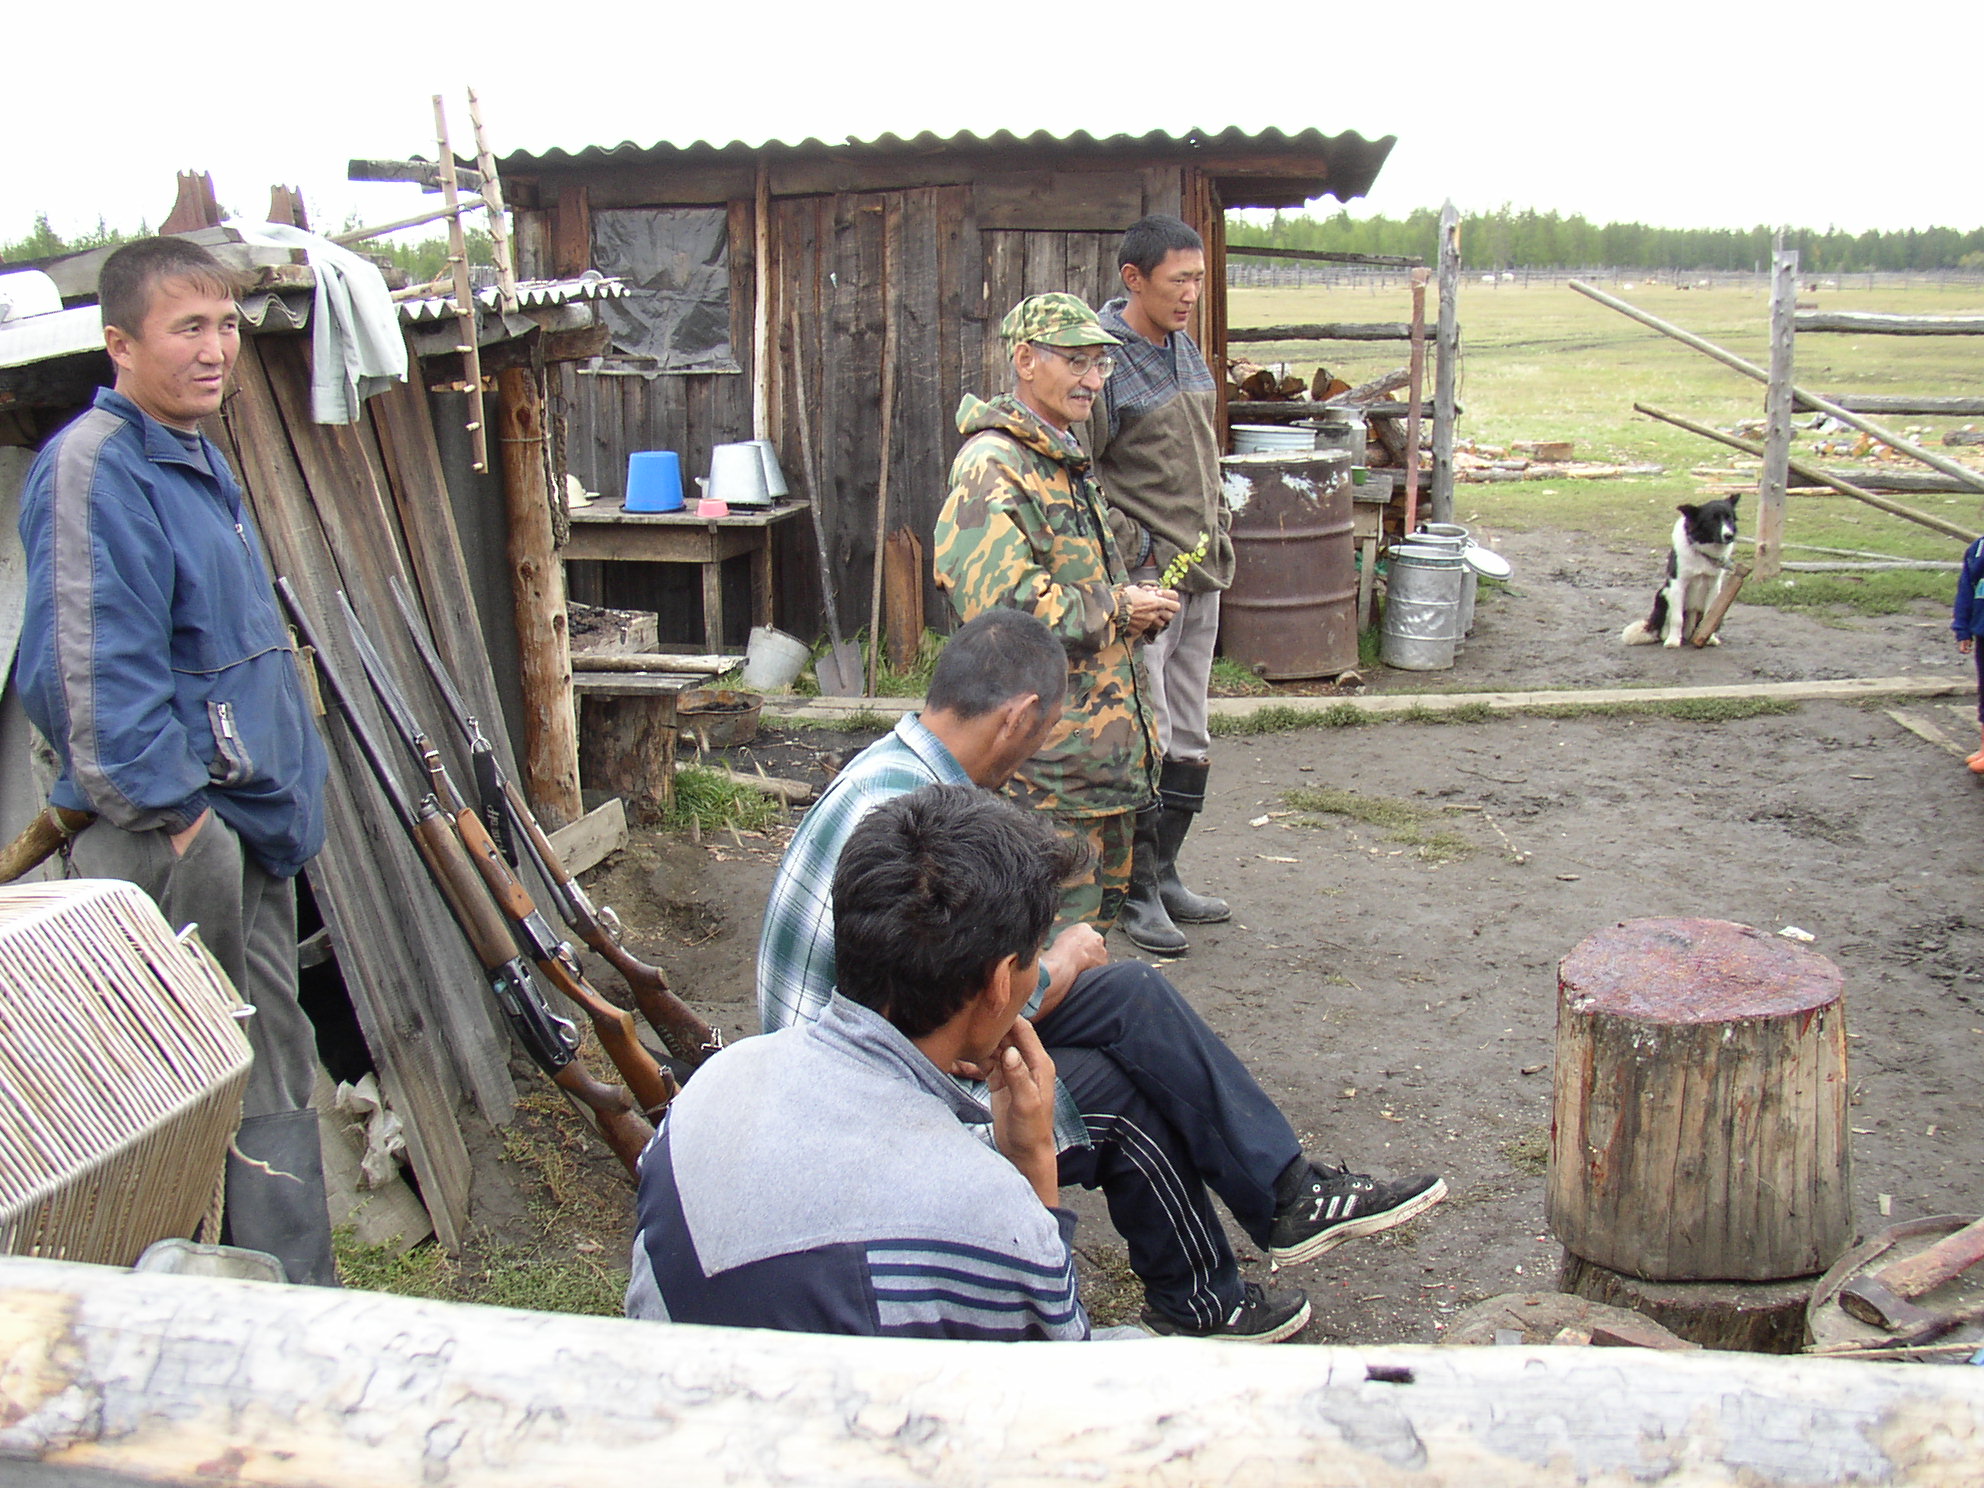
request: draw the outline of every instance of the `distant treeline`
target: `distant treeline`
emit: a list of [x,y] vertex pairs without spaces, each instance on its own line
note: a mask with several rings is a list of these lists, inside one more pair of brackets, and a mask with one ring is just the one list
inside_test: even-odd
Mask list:
[[[36,216],[34,231],[20,239],[0,242],[0,265],[43,260],[126,242],[150,235],[151,229],[141,221],[135,232],[127,233],[107,225],[100,217],[95,228],[66,240],[53,229],[45,212]],[[373,240],[356,245],[357,251],[377,261],[391,263],[406,271],[412,283],[426,283],[448,271],[447,242],[444,236],[413,242]],[[464,235],[471,265],[493,264],[493,242],[487,230],[469,226]],[[362,224],[350,219],[339,231],[353,231]]]
[[[1775,230],[1762,225],[1748,230],[1665,228],[1636,223],[1593,223],[1580,216],[1503,207],[1494,212],[1463,214],[1460,249],[1469,268],[1515,269],[1602,266],[1648,270],[1767,270]],[[1787,232],[1786,246],[1799,251],[1801,272],[1828,272],[1984,269],[1984,229],[1931,228],[1854,234],[1836,230],[1794,229]],[[1381,216],[1353,220],[1344,210],[1328,216],[1277,213],[1270,225],[1229,222],[1228,244],[1423,258],[1430,265],[1436,260],[1438,212],[1424,208],[1399,219]]]

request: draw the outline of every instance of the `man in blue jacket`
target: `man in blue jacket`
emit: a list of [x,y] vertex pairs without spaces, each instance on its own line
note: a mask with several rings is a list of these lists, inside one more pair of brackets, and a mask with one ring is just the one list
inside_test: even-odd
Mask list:
[[227,1238],[278,1256],[292,1281],[336,1284],[311,1088],[318,1063],[312,1026],[297,1000],[295,875],[323,843],[324,748],[307,709],[260,545],[231,472],[198,424],[218,411],[240,341],[231,275],[204,248],[167,236],[126,245],[104,263],[98,290],[115,384],[39,453],[23,493],[20,526],[27,557],[28,597],[15,674],[24,705],[61,764],[51,803],[96,815],[72,844],[77,872],[138,883],[175,927],[197,921],[202,938],[256,1012],[245,1024],[254,1054],[241,1129],[227,1168]]

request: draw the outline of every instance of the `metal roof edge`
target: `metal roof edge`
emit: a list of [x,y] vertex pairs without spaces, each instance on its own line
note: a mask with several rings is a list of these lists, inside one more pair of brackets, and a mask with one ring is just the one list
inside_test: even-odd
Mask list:
[[1080,129],[1063,135],[1040,129],[1023,135],[1005,129],[983,135],[968,130],[945,136],[928,130],[907,137],[889,131],[867,138],[851,135],[831,142],[812,135],[796,141],[780,139],[676,142],[662,139],[644,146],[630,139],[611,146],[592,145],[573,150],[557,146],[538,152],[518,150],[500,159],[505,173],[567,168],[584,164],[680,159],[686,162],[746,158],[763,152],[787,156],[844,152],[860,154],[920,153],[938,149],[961,150],[1015,148],[1122,151],[1171,147],[1195,150],[1241,146],[1291,152],[1331,147],[1361,153],[1377,150],[1381,161],[1396,142],[1395,135],[1369,140],[1354,130],[1328,136],[1315,127],[1291,133],[1276,127],[1254,130],[1230,126],[1220,129],[1193,128],[1099,135]]

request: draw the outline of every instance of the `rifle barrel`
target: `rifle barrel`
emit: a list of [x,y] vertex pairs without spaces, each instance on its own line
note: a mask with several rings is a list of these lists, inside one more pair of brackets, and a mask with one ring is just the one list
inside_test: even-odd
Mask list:
[[476,761],[484,824],[511,864],[518,860],[506,841],[507,828],[514,828],[559,905],[560,915],[576,935],[620,972],[645,1019],[677,1058],[698,1065],[723,1047],[722,1035],[670,990],[665,973],[628,952],[602,919],[574,875],[569,872],[515,783],[509,779],[441,660],[410,595],[397,574],[388,583],[406,631]]
[[[437,888],[488,977],[490,989],[519,1043],[552,1081],[593,1112],[601,1136],[635,1175],[639,1156],[652,1127],[641,1121],[626,1090],[594,1077],[577,1057],[579,1037],[575,1024],[551,1011],[513,944],[511,927],[431,792],[415,804],[390,767],[322,644],[287,577],[276,580],[276,589],[304,641],[316,655],[318,671],[381,788],[408,831]],[[341,594],[363,663],[371,647]],[[372,676],[382,706],[392,715],[400,699],[385,697]],[[655,1106],[652,1090],[642,1099]],[[402,712],[394,722],[412,721]],[[669,1088],[657,1104],[666,1105]]]
[[636,1098],[651,1116],[658,1116],[676,1091],[672,1080],[639,1042],[631,1014],[607,1002],[588,982],[570,951],[540,914],[526,886],[512,870],[479,816],[463,801],[433,743],[415,719],[379,653],[345,595],[337,596],[369,681],[406,744],[427,769],[444,813],[452,817],[460,842],[506,920],[516,943],[551,984],[588,1015],[602,1046]]

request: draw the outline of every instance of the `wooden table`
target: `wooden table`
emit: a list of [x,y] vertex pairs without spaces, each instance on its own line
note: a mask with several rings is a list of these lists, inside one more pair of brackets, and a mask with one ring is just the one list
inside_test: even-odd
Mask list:
[[806,502],[788,502],[766,508],[737,508],[722,518],[704,518],[689,509],[666,513],[630,513],[617,503],[598,502],[572,511],[570,539],[563,551],[565,561],[635,561],[692,564],[700,566],[706,650],[723,650],[723,612],[719,569],[726,558],[752,554],[752,624],[770,626],[773,622],[771,528],[808,511]]

